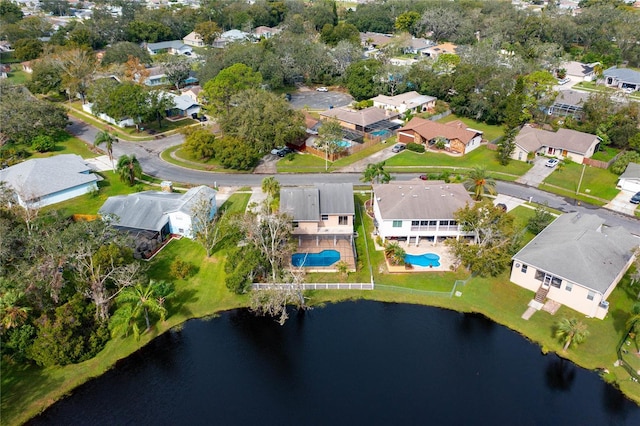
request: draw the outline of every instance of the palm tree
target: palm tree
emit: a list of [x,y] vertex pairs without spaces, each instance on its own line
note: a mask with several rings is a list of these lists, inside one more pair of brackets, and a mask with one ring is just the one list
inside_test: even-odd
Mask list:
[[263,192],[267,194],[267,204],[270,212],[272,209],[272,205],[280,191],[280,183],[272,176],[262,179],[261,187]]
[[4,294],[0,294],[0,330],[6,330],[20,326],[26,321],[30,308],[21,305],[20,299],[22,299],[23,295],[22,293],[12,290],[7,290]]
[[129,186],[133,186],[136,178],[142,178],[142,169],[134,153],[130,156],[124,155],[119,158],[117,166],[117,172],[123,182],[129,182]]
[[118,142],[118,139],[113,135],[106,131],[102,131],[96,135],[94,142],[94,146],[99,146],[104,144],[111,163],[115,172],[115,166],[113,160],[113,144]]
[[476,200],[480,200],[486,191],[491,195],[496,195],[496,181],[489,177],[485,168],[480,166],[477,166],[472,169],[464,183],[466,189],[473,192]]
[[[367,164],[362,176],[361,180],[364,182],[368,182],[372,185],[375,183],[388,183],[391,179],[391,174],[384,169],[385,163],[384,161],[377,163],[373,163]],[[371,207],[373,207],[373,191],[372,189],[371,198]]]
[[151,280],[146,286],[139,283],[133,286],[124,288],[117,298],[117,302],[122,305],[114,315],[114,319],[111,326],[113,334],[117,334],[121,332],[126,336],[131,328],[135,337],[139,337],[138,319],[143,315],[146,323],[146,332],[151,328],[149,316],[150,312],[158,314],[163,322],[167,312],[164,304],[166,300],[173,292],[173,285],[163,281],[158,282]]
[[639,353],[640,353],[640,349],[639,345],[640,339],[640,302],[636,302],[632,308],[632,316],[627,320],[626,325],[629,330],[629,333],[634,333],[634,340]]
[[580,344],[588,337],[589,333],[585,324],[574,318],[568,319],[563,317],[556,325],[556,337],[560,338],[564,343],[563,351],[567,350],[571,344]]

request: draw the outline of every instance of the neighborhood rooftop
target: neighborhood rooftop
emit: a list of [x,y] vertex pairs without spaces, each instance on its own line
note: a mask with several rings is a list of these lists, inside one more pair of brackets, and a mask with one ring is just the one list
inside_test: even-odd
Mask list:
[[515,143],[528,151],[533,152],[544,146],[556,148],[578,153],[584,154],[589,150],[597,136],[569,129],[562,128],[555,132],[540,129],[525,125],[516,137]]
[[324,117],[332,118],[349,123],[364,127],[370,126],[376,123],[394,118],[395,118],[399,115],[377,107],[371,107],[360,110],[356,110],[345,107],[340,107],[321,112],[320,115]]
[[393,106],[398,106],[405,105],[407,109],[412,109],[422,105],[436,100],[437,98],[430,96],[426,95],[422,95],[415,91],[411,91],[405,93],[394,96],[380,95],[377,96],[372,99],[373,102],[378,102]]
[[319,183],[314,187],[289,187],[281,188],[280,195],[280,202],[281,210],[286,213],[291,215],[295,221],[316,221],[320,220],[320,215],[354,214],[355,210],[353,195],[353,185],[349,183]]
[[458,120],[444,124],[425,119],[418,117],[414,117],[403,127],[398,130],[398,132],[409,130],[413,130],[426,140],[430,141],[438,137],[443,137],[447,139],[457,139],[464,143],[468,142],[481,132],[467,128],[462,122]]
[[626,83],[636,84],[640,85],[640,72],[631,69],[625,68],[618,68],[614,66],[604,71],[603,74],[606,77],[613,77],[617,79]]
[[[513,257],[526,264],[536,265],[537,269],[549,272],[575,283],[580,283],[586,287],[604,294],[608,288],[633,255],[635,248],[640,244],[640,240],[621,227],[605,227],[603,219],[596,215],[572,213],[560,216],[539,234]],[[570,262],[567,256],[571,254]]]

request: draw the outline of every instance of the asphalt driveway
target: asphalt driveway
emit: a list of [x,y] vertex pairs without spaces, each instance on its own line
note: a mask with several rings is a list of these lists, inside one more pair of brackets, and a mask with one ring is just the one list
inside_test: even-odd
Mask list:
[[299,110],[306,107],[313,110],[326,110],[332,107],[338,107],[348,105],[353,102],[353,98],[348,94],[330,90],[327,92],[319,92],[307,88],[303,88],[295,92],[291,93],[291,99],[290,104],[293,109]]

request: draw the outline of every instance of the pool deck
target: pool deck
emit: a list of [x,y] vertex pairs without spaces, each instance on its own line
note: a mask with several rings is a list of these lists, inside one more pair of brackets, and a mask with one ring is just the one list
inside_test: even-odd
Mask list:
[[[444,243],[432,244],[434,243],[423,241],[416,247],[414,243],[410,244],[406,242],[399,242],[400,247],[404,249],[407,254],[418,255],[429,253],[437,254],[440,258],[440,267],[425,267],[414,265],[412,269],[406,269],[403,267],[398,267],[388,266],[389,272],[405,272],[409,273],[428,272],[437,272],[450,271],[455,262],[454,257],[449,253],[448,248]],[[375,249],[379,249],[377,245]]]
[[[354,253],[350,243],[345,240],[337,240],[335,246],[333,240],[302,240],[299,245],[296,251],[298,253],[319,253],[325,250],[337,250],[340,254],[340,260],[344,260],[349,265],[349,269],[353,272],[356,268],[356,265]],[[304,270],[308,272],[327,272],[336,271],[337,262],[332,265],[325,267],[318,266],[310,267],[305,267]]]

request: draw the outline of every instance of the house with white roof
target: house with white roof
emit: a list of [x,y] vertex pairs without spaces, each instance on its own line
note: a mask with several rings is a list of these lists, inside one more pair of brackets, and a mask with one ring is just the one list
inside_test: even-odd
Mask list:
[[473,237],[474,233],[467,233],[463,231],[461,225],[454,219],[454,213],[458,210],[474,203],[468,192],[462,184],[448,184],[443,181],[429,181],[414,180],[410,181],[395,181],[385,184],[373,184],[374,195],[373,208],[376,231],[383,241],[390,239],[404,241],[418,245],[423,241],[428,241],[435,244],[447,238]]
[[234,42],[245,41],[249,41],[250,34],[236,29],[235,29],[224,32],[213,42],[213,47],[218,48],[224,48],[229,44]]
[[387,110],[398,112],[402,115],[406,114],[407,112],[416,113],[425,112],[434,109],[437,98],[430,96],[422,95],[415,91],[408,92],[393,96],[379,95],[373,98],[373,106]]
[[630,89],[634,91],[640,91],[640,72],[626,68],[618,68],[614,66],[608,69],[603,72],[604,82],[606,86],[619,88],[620,89]]
[[4,182],[7,186],[15,192],[19,204],[24,207],[42,207],[61,202],[97,190],[97,182],[103,179],[99,175],[93,174],[93,171],[81,157],[75,154],[65,154],[44,158],[31,159],[4,169],[0,170],[0,182]]
[[173,98],[174,104],[175,106],[171,109],[167,111],[168,117],[188,117],[193,115],[191,114],[197,114],[200,112],[201,106],[198,102],[193,99],[190,95],[186,94],[178,95],[171,93],[166,92],[165,94]]
[[[587,316],[603,319],[608,311],[608,298],[635,259],[635,251],[640,243],[640,239],[634,236],[622,227],[608,227],[603,219],[596,215],[575,213],[562,214],[517,253],[512,258],[513,262],[510,278],[511,282],[536,293],[534,300],[529,306],[541,308],[547,299],[566,306]],[[570,253],[570,259],[566,256]]]
[[190,56],[192,53],[192,47],[184,44],[182,40],[173,40],[171,41],[167,41],[155,43],[145,43],[144,48],[148,51],[150,55],[154,55],[162,53],[167,53],[173,55],[185,55]]
[[98,212],[103,218],[108,218],[115,227],[132,233],[145,232],[162,241],[170,234],[176,234],[190,238],[194,238],[194,230],[193,215],[194,209],[201,202],[206,202],[210,204],[209,218],[213,218],[216,212],[216,191],[206,186],[199,186],[190,189],[184,194],[170,192],[148,191],[125,195],[109,197]]
[[522,161],[527,161],[527,156],[531,153],[556,157],[561,158],[569,158],[573,161],[581,164],[585,158],[589,158],[596,152],[601,141],[598,136],[569,129],[561,128],[557,132],[549,131],[525,125],[520,131],[514,141],[516,146],[510,158]]

